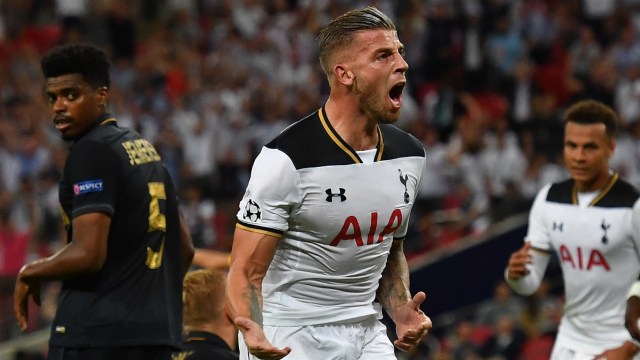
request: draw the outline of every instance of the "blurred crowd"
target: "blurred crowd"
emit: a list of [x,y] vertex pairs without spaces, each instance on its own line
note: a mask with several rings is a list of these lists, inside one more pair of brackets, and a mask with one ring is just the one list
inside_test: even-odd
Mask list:
[[[0,291],[11,291],[13,278],[27,258],[45,256],[63,242],[56,186],[67,149],[53,128],[44,95],[38,58],[58,43],[88,41],[107,48],[113,63],[110,108],[122,126],[135,128],[156,145],[181,192],[182,205],[198,247],[229,251],[237,204],[247,182],[251,164],[263,144],[293,122],[320,108],[329,92],[317,58],[315,35],[333,17],[353,7],[375,5],[395,20],[409,66],[400,125],[422,140],[429,155],[406,247],[410,255],[445,246],[464,236],[482,234],[493,224],[513,214],[527,211],[536,192],[546,183],[567,177],[562,165],[562,111],[575,100],[593,97],[617,109],[622,125],[612,166],[631,182],[640,185],[640,0],[369,0],[1,0],[0,5],[0,280]],[[0,314],[5,320],[11,299],[0,299]],[[3,325],[0,340],[12,335]]]

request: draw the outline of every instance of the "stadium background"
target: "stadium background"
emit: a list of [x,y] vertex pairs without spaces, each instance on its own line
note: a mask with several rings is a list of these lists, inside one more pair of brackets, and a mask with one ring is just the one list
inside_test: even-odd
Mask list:
[[184,208],[198,247],[228,251],[237,204],[246,183],[251,163],[261,146],[290,123],[319,108],[328,94],[327,83],[318,63],[314,38],[321,26],[347,9],[372,4],[389,14],[397,24],[410,67],[401,120],[397,124],[421,138],[428,152],[428,162],[406,247],[411,263],[413,288],[428,292],[424,310],[434,318],[434,331],[415,354],[400,354],[400,359],[546,359],[561,310],[561,286],[556,265],[549,268],[549,282],[535,295],[527,298],[511,295],[500,281],[509,253],[520,245],[526,226],[526,213],[536,191],[544,184],[567,176],[561,165],[562,110],[577,99],[592,98],[608,103],[619,112],[623,127],[612,166],[630,181],[640,186],[640,39],[640,0],[402,0],[398,1],[260,0],[1,0],[0,9],[0,359],[42,359],[48,324],[55,310],[57,283],[46,285],[42,308],[33,308],[29,333],[20,335],[11,313],[13,280],[23,262],[55,251],[62,243],[56,182],[67,150],[50,123],[39,67],[39,56],[59,42],[91,41],[108,49],[113,61],[111,107],[121,125],[135,128],[156,144],[180,189]]

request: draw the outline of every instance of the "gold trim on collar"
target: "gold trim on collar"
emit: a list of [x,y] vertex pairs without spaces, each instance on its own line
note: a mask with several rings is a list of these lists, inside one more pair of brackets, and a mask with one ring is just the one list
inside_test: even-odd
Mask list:
[[[322,125],[327,133],[334,142],[346,153],[352,158],[355,163],[364,163],[357,154],[357,152],[351,148],[337,135],[335,131],[325,117],[324,112],[324,106],[318,110],[319,117]],[[377,151],[375,157],[376,162],[381,160],[384,148],[384,142],[381,130],[379,126],[376,126],[376,130],[378,134],[379,140],[378,138]]]
[[[606,186],[603,189],[591,202],[588,206],[593,206],[603,198],[611,189],[620,176],[617,172],[614,172]],[[572,190],[572,204],[578,205],[577,192],[577,188],[574,181],[574,184]]]
[[98,125],[104,125],[108,123],[113,123],[117,122],[116,118],[111,117],[106,119],[99,123],[101,124]]
[[377,126],[376,129],[379,137],[377,155],[376,153],[375,160],[376,162],[381,160],[384,148],[384,142],[381,129],[380,130],[380,126]]
[[327,133],[334,142],[346,153],[352,158],[355,163],[362,163],[361,159],[338,138],[325,118],[323,113],[324,107],[318,110],[320,120],[322,125]]

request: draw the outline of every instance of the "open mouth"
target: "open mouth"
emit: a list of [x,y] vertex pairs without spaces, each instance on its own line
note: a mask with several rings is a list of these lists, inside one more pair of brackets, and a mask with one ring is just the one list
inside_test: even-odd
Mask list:
[[389,92],[389,96],[395,107],[400,107],[400,106],[402,102],[402,94],[405,84],[406,83],[399,83],[395,85],[394,85]]
[[71,122],[71,120],[67,118],[63,117],[56,117],[55,119],[54,117],[53,123],[56,129],[60,130],[70,126]]

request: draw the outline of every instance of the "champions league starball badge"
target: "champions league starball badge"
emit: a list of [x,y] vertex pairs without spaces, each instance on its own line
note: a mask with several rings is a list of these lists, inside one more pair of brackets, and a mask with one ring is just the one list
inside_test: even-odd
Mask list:
[[245,206],[245,210],[243,215],[243,219],[247,219],[252,222],[257,222],[261,220],[261,213],[260,206],[255,202],[251,199],[249,199],[246,204]]

